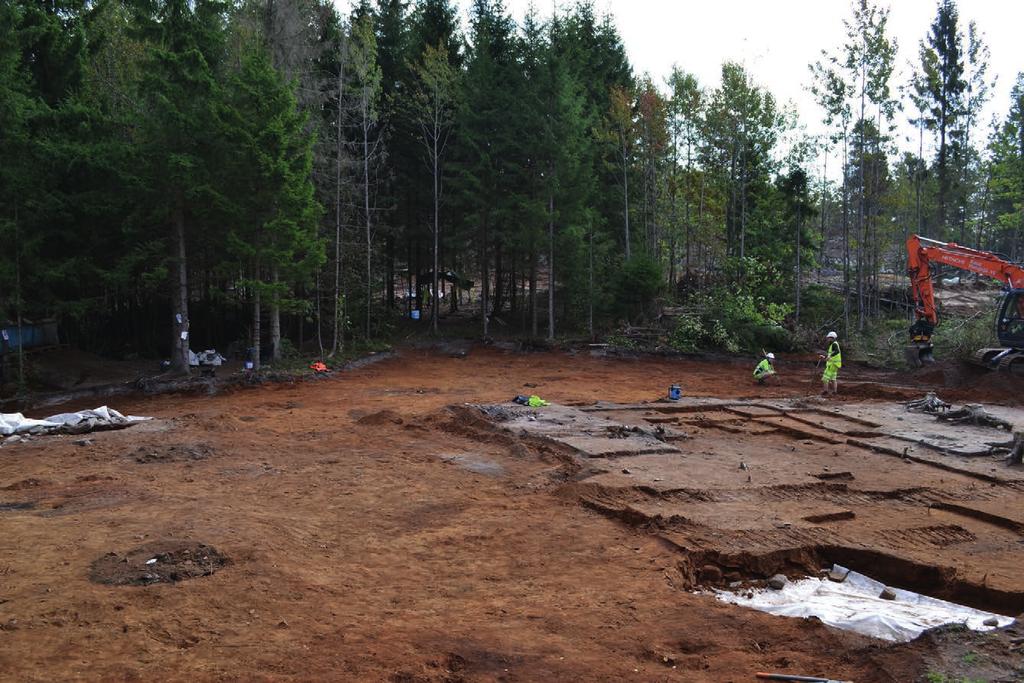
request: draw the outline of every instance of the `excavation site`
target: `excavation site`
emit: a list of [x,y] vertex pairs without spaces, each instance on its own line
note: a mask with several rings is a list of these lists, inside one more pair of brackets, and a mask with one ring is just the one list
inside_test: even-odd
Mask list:
[[835,398],[820,398],[811,359],[780,359],[779,384],[758,386],[741,360],[611,354],[602,349],[534,352],[469,343],[458,348],[411,346],[326,378],[228,389],[214,395],[176,394],[122,397],[129,425],[87,434],[35,433],[0,445],[0,669],[5,680],[350,680],[410,682],[588,680],[741,682],[765,671],[860,683],[931,680],[969,670],[973,680],[1024,681],[1017,616],[1024,611],[1024,466],[1012,463],[1014,431],[1024,420],[1019,391],[982,373],[948,367],[917,375],[850,364]]

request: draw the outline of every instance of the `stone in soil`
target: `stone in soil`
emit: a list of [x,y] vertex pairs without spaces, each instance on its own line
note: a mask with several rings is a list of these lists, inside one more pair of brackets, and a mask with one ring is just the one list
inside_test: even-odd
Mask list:
[[140,446],[131,455],[136,463],[143,464],[205,460],[214,454],[214,448],[204,443],[190,444],[164,445],[149,447]]
[[716,584],[721,582],[723,577],[721,569],[713,565],[705,565],[700,569],[699,580],[703,583],[712,583]]
[[849,570],[832,569],[828,574],[827,577],[830,581],[841,583],[845,581],[849,574]]
[[146,585],[156,583],[172,583],[213,574],[228,562],[227,558],[213,547],[201,543],[174,541],[155,541],[123,553],[110,552],[98,558],[92,563],[89,578],[96,583],[111,585]]

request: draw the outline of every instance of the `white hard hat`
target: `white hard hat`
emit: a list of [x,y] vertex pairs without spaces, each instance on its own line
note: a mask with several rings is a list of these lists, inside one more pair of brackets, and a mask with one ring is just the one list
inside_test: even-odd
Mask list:
[[837,338],[838,336],[836,332],[832,331],[830,331],[826,336],[826,338]]
[[770,360],[774,360],[775,358],[775,354],[770,352],[766,354],[766,358]]

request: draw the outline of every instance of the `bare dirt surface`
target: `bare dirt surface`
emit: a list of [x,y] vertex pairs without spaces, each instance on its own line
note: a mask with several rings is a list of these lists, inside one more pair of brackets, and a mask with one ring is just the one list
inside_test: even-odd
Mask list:
[[[1023,392],[990,376],[936,368],[923,377],[844,367],[838,401],[820,402],[813,361],[782,362],[782,386],[758,387],[751,382],[752,363],[670,359],[627,359],[555,353],[519,354],[475,346],[460,354],[419,349],[324,381],[266,385],[211,397],[165,396],[127,400],[117,409],[158,419],[123,430],[93,434],[83,447],[72,437],[40,438],[0,449],[0,679],[17,681],[90,680],[291,681],[753,681],[756,670],[821,675],[862,683],[918,681],[933,672],[964,677],[983,670],[986,680],[1021,680],[1014,634],[931,633],[907,645],[893,645],[804,620],[776,617],[724,604],[696,591],[732,579],[755,583],[778,571],[797,577],[838,560],[887,582],[1010,615],[1024,610],[1023,474],[987,456],[968,457],[905,439],[943,441],[931,426],[901,425],[885,417],[895,404],[935,389],[948,402],[983,401],[1014,415]],[[517,426],[534,421],[509,399],[533,392],[557,404],[546,414],[601,424],[558,438]],[[688,405],[658,403],[672,383],[681,383]],[[700,396],[768,406],[697,405]]]

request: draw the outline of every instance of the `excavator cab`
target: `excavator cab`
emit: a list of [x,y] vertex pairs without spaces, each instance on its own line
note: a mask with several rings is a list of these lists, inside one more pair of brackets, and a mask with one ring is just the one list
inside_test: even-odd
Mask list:
[[1024,350],[1024,289],[1013,289],[1007,291],[1002,300],[996,322],[996,329],[997,337],[1001,346],[1013,349]]
[[985,367],[1017,374],[1024,375],[1024,289],[1010,289],[1005,292],[1000,303],[996,320],[996,335],[1000,346],[996,348],[982,348],[975,355],[975,360]]

